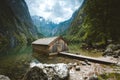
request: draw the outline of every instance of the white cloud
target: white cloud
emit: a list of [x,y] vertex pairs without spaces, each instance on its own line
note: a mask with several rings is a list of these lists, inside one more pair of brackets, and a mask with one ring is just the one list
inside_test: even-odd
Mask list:
[[27,3],[30,13],[32,16],[35,15],[43,17],[47,20],[53,21],[54,23],[58,23],[69,19],[72,15],[74,11],[80,7],[83,1],[84,0],[73,0],[75,1],[71,0],[25,0]]

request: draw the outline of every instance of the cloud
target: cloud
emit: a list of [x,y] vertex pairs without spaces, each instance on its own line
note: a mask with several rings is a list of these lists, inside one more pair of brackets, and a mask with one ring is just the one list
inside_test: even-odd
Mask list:
[[77,10],[82,4],[83,0],[73,0],[75,1],[71,0],[25,0],[28,6],[30,14],[31,14],[31,16],[35,15],[40,16],[46,19],[47,20],[49,20],[55,23],[57,23],[67,20],[71,17],[75,10]]

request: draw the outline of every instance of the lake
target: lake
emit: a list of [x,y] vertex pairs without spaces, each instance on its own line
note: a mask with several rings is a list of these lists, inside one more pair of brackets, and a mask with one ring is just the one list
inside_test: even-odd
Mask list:
[[78,60],[73,59],[70,59],[66,57],[54,56],[49,57],[43,54],[42,55],[38,53],[33,53],[32,51],[32,47],[30,46],[18,46],[14,48],[8,48],[5,50],[0,52],[1,56],[0,54],[0,74],[4,75],[9,76],[11,80],[21,80],[23,77],[25,73],[29,68],[31,62],[36,61],[36,62],[49,63],[47,64],[52,63],[64,63],[62,62],[66,63],[73,62],[73,63]]

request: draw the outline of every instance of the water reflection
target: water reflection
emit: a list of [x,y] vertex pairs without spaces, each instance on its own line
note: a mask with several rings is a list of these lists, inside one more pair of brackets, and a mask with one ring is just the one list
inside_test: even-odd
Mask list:
[[64,57],[57,55],[48,56],[43,53],[38,53],[34,52],[33,55],[38,61],[42,63],[46,63],[50,64],[53,63],[51,64],[60,63],[75,63],[73,62],[77,61],[79,60],[68,58],[69,57]]
[[32,50],[31,46],[26,46],[18,45],[20,46],[16,46],[15,48],[6,48],[6,52],[5,50],[0,52],[1,56],[0,54],[0,74],[2,74],[10,77],[11,79],[12,80],[21,80],[24,74],[29,67],[29,64],[33,58],[32,55]]
[[25,73],[29,68],[31,62],[34,61],[40,62],[43,63],[67,63],[76,61],[77,60],[70,59],[66,57],[62,57],[55,55],[57,56],[47,56],[44,54],[33,52],[32,53],[32,48],[31,46],[27,46],[20,45],[18,46],[14,47],[16,48],[6,48],[7,50],[0,53],[1,54],[0,57],[0,74],[5,75],[9,77],[10,77],[11,80],[21,80],[23,77]]

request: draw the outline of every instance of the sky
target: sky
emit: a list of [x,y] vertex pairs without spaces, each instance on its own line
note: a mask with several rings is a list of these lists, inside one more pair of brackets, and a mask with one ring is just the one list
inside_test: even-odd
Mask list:
[[71,18],[72,14],[82,5],[83,1],[84,0],[25,0],[28,6],[30,14],[32,15],[30,16],[38,15],[36,16],[40,16],[47,20],[51,21],[55,23],[59,23],[67,20]]

